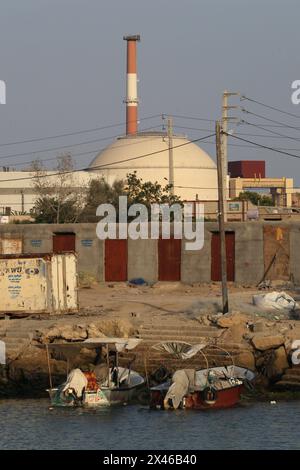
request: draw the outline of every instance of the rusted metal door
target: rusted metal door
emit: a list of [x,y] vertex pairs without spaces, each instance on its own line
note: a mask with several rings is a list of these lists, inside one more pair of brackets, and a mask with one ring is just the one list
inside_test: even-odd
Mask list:
[[180,281],[181,277],[181,239],[161,239],[161,237],[158,241],[158,262],[159,272],[158,279],[161,281]]
[[55,233],[53,236],[53,253],[58,253],[71,252],[75,252],[75,246],[76,238],[75,233],[69,232],[61,232],[59,233]]
[[290,255],[289,230],[287,227],[273,226],[264,226],[264,279],[273,280],[290,280]]
[[[211,281],[221,281],[221,249],[220,236],[219,232],[212,233],[211,248]],[[234,281],[235,275],[235,232],[226,232],[226,246],[227,268],[227,281]]]
[[117,239],[105,239],[105,281],[127,281],[127,240]]

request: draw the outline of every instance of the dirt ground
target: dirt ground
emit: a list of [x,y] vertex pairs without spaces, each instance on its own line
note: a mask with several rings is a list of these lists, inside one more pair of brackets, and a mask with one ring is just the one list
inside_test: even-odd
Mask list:
[[[203,313],[216,313],[221,311],[221,283],[215,283],[196,285],[186,285],[179,283],[160,283],[149,286],[132,287],[125,283],[94,284],[91,288],[80,289],[79,293],[80,313],[85,314],[97,314],[108,315],[113,318],[131,319],[135,317],[146,320],[154,314],[161,317],[172,314],[185,317],[190,319]],[[229,283],[229,305],[230,311],[236,311],[261,316],[265,315],[252,304],[252,295],[263,292],[252,286],[239,286],[233,283]],[[270,290],[286,291],[295,298],[299,297],[299,291],[295,291],[288,286],[276,283]],[[281,313],[275,311],[268,315],[283,317]]]

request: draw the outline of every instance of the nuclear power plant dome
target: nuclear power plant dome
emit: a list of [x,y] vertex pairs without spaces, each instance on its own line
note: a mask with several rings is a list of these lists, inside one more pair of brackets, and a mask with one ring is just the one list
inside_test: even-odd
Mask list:
[[[115,180],[126,179],[127,174],[136,171],[138,176],[145,181],[157,182],[163,185],[168,184],[169,172],[169,147],[168,136],[163,132],[149,132],[130,135],[119,138],[96,156],[90,165],[89,169],[104,177],[108,183],[112,184]],[[217,200],[217,172],[216,165],[210,156],[196,144],[189,141],[185,136],[173,135],[174,192],[184,200]]]
[[138,132],[138,106],[137,77],[137,44],[140,40],[140,35],[130,35],[123,38],[127,45],[126,92],[126,136],[120,137],[113,143],[97,155],[90,165],[89,170],[97,172],[110,184],[117,180],[126,180],[127,174],[137,171],[137,176],[146,181],[157,182],[162,185],[172,184],[175,194],[180,196],[182,200],[189,201],[201,200],[206,201],[214,201],[218,199],[217,188],[217,168],[210,156],[197,145],[189,140],[184,136],[173,134],[170,142],[170,132]]

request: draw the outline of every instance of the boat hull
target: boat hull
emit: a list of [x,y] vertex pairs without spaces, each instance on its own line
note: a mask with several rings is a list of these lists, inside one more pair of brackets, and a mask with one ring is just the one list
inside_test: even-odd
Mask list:
[[[215,399],[206,401],[202,391],[196,391],[185,396],[182,403],[182,408],[189,409],[201,410],[212,409],[220,409],[229,408],[235,406],[240,401],[241,397],[244,387],[243,385],[237,385],[232,387],[217,391],[216,394]],[[164,401],[167,391],[168,390],[151,390],[151,397],[150,408],[155,409],[165,409]]]
[[207,409],[218,409],[229,408],[235,406],[240,400],[243,389],[243,385],[239,385],[234,387],[217,391],[217,396],[215,401],[209,402],[204,400],[201,392],[195,392],[187,396],[185,400],[185,408],[188,409],[204,410]]

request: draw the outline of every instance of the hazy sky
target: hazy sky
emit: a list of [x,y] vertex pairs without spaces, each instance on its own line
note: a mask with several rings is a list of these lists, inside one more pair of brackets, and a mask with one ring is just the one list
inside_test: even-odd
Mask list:
[[[123,34],[141,34],[141,41],[138,45],[138,64],[140,107],[140,117],[163,113],[178,114],[215,120],[220,116],[221,96],[224,89],[239,91],[247,96],[296,114],[300,115],[300,105],[296,106],[291,103],[291,82],[300,78],[299,58],[300,30],[300,0],[154,0],[2,0],[0,12],[0,79],[5,80],[7,87],[7,105],[0,105],[0,164],[12,166],[16,163],[31,161],[32,154],[2,159],[9,154],[36,152],[33,157],[52,158],[58,151],[42,152],[41,150],[124,133],[122,126],[95,132],[25,144],[1,146],[5,143],[83,130],[123,122],[125,114],[123,100],[125,93],[125,44]],[[229,159],[266,159],[268,176],[294,176],[296,183],[300,185],[300,160],[262,150],[255,150],[244,147],[229,147]],[[270,134],[250,126],[239,125],[236,132],[270,135],[267,139],[253,136],[247,138],[269,145],[293,149],[292,153],[300,153],[300,141],[283,138],[277,139]],[[243,106],[256,113],[300,128],[300,119],[290,117],[248,102],[242,102]],[[98,148],[103,148],[109,141],[104,141],[68,148],[74,154],[95,150],[92,154],[77,156],[78,166],[87,166]],[[176,125],[208,129],[214,124],[204,121],[174,119]],[[300,139],[300,130],[269,127],[274,131]],[[272,123],[247,114],[244,119],[262,126]],[[204,136],[210,132],[179,129],[191,137]],[[141,121],[141,127],[160,125],[160,119]],[[214,157],[215,151],[214,145],[200,144]],[[236,98],[231,104],[241,104]],[[232,139],[232,143],[243,144]]]

